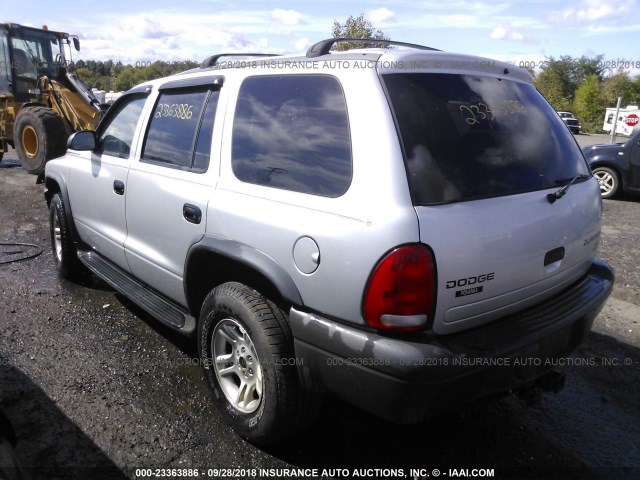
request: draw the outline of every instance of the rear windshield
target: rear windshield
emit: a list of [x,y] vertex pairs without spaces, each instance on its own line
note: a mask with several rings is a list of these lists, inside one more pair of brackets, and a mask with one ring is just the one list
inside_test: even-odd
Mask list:
[[531,85],[491,77],[450,74],[401,73],[383,75],[402,140],[411,190],[415,205],[436,204],[507,195],[555,187],[579,175],[590,175],[589,168],[572,135],[553,109]]

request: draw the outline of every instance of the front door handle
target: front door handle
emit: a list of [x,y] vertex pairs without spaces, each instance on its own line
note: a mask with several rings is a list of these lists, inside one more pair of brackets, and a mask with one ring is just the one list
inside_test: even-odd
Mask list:
[[199,224],[202,219],[202,213],[200,208],[194,205],[186,203],[183,207],[183,215],[186,220],[191,223],[195,224]]
[[120,195],[124,195],[125,189],[125,183],[119,180],[115,180],[113,184],[113,189],[116,194]]

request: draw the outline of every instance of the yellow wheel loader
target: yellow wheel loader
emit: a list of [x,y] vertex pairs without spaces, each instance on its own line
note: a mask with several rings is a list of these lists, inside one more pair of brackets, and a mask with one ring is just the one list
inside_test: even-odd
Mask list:
[[43,172],[47,160],[62,155],[66,150],[66,142],[69,135],[76,131],[95,129],[104,112],[104,108],[84,83],[72,72],[71,49],[80,50],[79,37],[67,33],[51,31],[45,26],[40,29],[10,23],[0,24],[0,161],[10,145],[14,148],[23,167],[30,173],[39,174]]

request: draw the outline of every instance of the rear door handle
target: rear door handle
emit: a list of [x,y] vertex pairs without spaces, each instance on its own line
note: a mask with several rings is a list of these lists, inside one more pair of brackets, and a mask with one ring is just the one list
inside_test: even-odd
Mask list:
[[120,195],[124,195],[125,189],[125,183],[119,180],[115,180],[113,184],[113,189],[116,194]]
[[191,223],[195,224],[199,224],[202,219],[202,213],[200,208],[194,205],[186,203],[183,207],[183,215],[186,220]]

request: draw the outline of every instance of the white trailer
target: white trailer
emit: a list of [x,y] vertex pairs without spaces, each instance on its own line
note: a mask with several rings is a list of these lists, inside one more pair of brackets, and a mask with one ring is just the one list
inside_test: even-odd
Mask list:
[[[625,108],[620,108],[616,125],[616,135],[623,135],[630,136],[633,129],[640,124],[640,110],[637,105],[629,105]],[[603,128],[606,132],[611,132],[613,127],[615,114],[616,114],[616,107],[608,108],[606,110]]]

